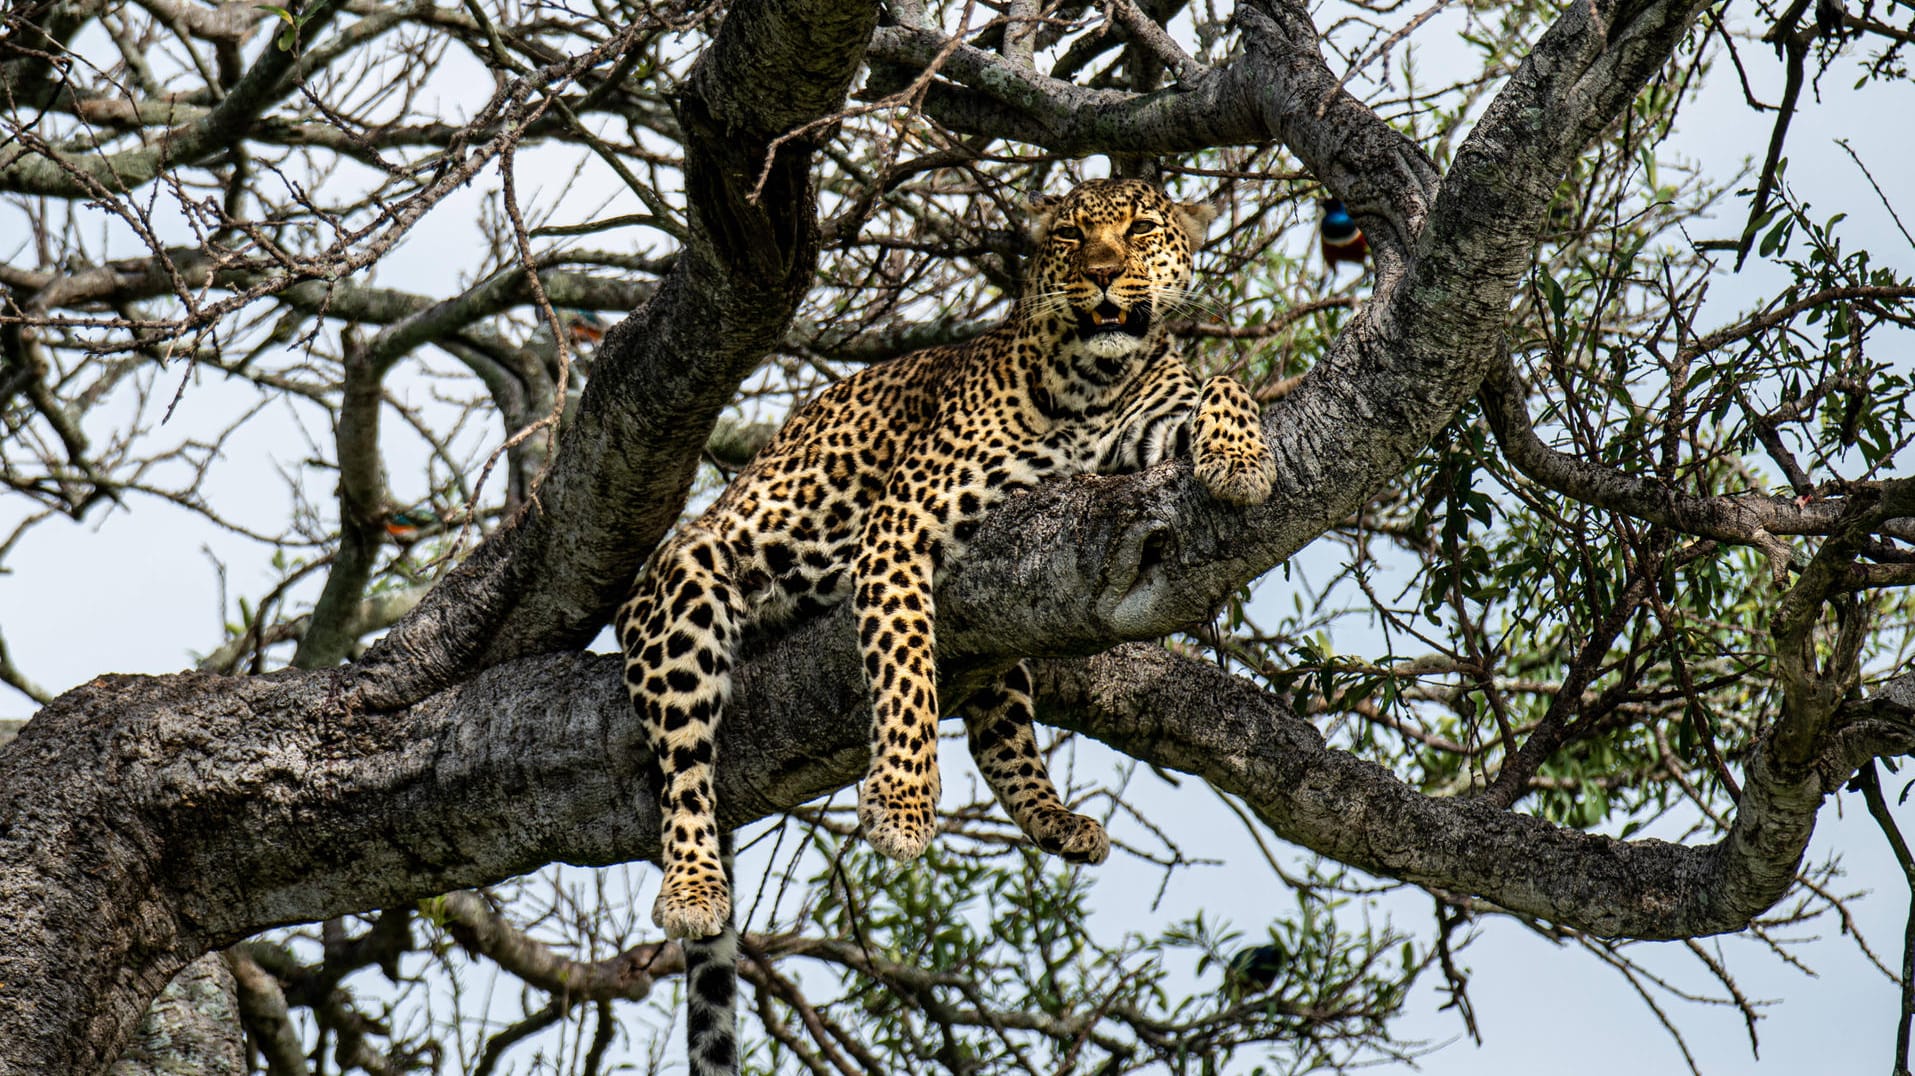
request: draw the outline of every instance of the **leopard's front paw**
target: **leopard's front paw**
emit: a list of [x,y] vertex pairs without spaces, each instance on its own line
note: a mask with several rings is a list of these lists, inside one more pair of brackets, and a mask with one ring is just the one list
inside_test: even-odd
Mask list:
[[1269,496],[1275,480],[1275,464],[1262,434],[1258,405],[1247,389],[1230,377],[1218,376],[1207,381],[1201,391],[1193,428],[1194,468],[1198,480],[1213,497],[1231,505],[1248,506],[1263,503]]
[[1109,840],[1103,825],[1096,819],[1060,808],[1043,812],[1030,820],[1025,832],[1039,847],[1069,862],[1100,864],[1109,856]]
[[937,790],[935,786],[914,788],[899,780],[878,776],[867,777],[860,789],[859,814],[863,833],[868,843],[882,854],[894,860],[912,860],[923,854],[937,828],[935,809]]
[[1210,495],[1223,502],[1239,506],[1258,505],[1268,499],[1275,480],[1275,464],[1268,452],[1258,445],[1254,451],[1246,449],[1213,451],[1200,457],[1195,465],[1196,477]]
[[710,876],[695,867],[676,870],[668,868],[653,911],[654,922],[670,938],[700,938],[714,936],[723,931],[730,917],[730,901],[729,890],[722,875]]

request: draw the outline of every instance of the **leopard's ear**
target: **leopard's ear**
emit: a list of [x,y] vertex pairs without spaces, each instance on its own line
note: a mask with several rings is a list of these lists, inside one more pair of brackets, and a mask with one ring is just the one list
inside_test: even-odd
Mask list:
[[1174,207],[1174,215],[1186,232],[1194,246],[1202,246],[1209,224],[1221,213],[1222,206],[1215,202],[1192,202],[1190,203],[1176,203]]
[[1027,232],[1032,242],[1041,241],[1054,221],[1060,198],[1039,194],[1034,194],[1023,197],[1022,202]]

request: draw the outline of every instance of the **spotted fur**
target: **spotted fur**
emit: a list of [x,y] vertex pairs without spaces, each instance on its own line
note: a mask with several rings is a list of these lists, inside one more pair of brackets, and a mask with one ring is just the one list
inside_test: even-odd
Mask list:
[[[1177,454],[1193,454],[1197,478],[1214,497],[1237,505],[1265,500],[1274,474],[1252,397],[1232,378],[1215,377],[1199,386],[1171,345],[1164,323],[1190,284],[1192,254],[1215,210],[1200,204],[1178,204],[1142,181],[1092,181],[1062,197],[1032,202],[1033,255],[1021,301],[1005,324],[965,344],[932,348],[869,368],[832,386],[799,411],[707,511],[658,547],[617,616],[630,696],[648,724],[660,777],[664,878],[653,916],[668,935],[694,941],[687,960],[728,962],[731,901],[713,794],[714,735],[729,696],[731,663],[742,631],[849,600],[854,607],[873,711],[872,756],[858,805],[863,834],[876,849],[897,860],[919,856],[934,832],[938,794],[934,587],[994,505],[1050,476],[1135,471]],[[1101,824],[1064,806],[1035,745],[1028,672],[1018,664],[962,705],[970,748],[981,774],[1017,825],[1040,847],[1071,861],[1102,862],[1109,846]],[[728,977],[690,968],[693,1073],[722,1073],[734,1065]]]

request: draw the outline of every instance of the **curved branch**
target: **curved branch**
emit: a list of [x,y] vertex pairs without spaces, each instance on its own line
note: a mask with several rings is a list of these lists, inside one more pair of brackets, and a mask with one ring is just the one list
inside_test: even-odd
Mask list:
[[935,84],[925,100],[925,111],[957,130],[1027,141],[1064,153],[1171,154],[1218,146],[1282,141],[1350,205],[1378,253],[1379,293],[1396,278],[1437,186],[1437,171],[1422,150],[1347,92],[1322,58],[1318,35],[1305,6],[1282,0],[1248,0],[1236,13],[1245,38],[1245,52],[1225,66],[1199,71],[1175,87],[1146,95],[1084,88],[1062,79],[1045,77],[979,48],[954,43],[937,31],[897,26],[881,27],[873,37],[872,57],[918,71],[944,57],[939,73],[959,85]]
[[297,1029],[289,1012],[287,1000],[277,979],[263,968],[242,947],[226,951],[226,960],[236,984],[240,1017],[264,1059],[267,1076],[307,1076],[310,1072]]
[[1604,936],[1658,939],[1698,936],[1739,929],[1778,901],[1792,883],[1822,799],[1873,753],[1903,753],[1915,747],[1915,672],[1908,672],[1844,714],[1848,735],[1825,739],[1815,768],[1783,778],[1771,764],[1765,745],[1748,762],[1746,786],[1729,836],[1715,845],[1692,848],[1656,840],[1620,841],[1497,809],[1482,800],[1429,798],[1414,791],[1381,767],[1324,745],[1320,733],[1267,694],[1206,664],[1145,645],[1130,645],[1082,662],[1043,662],[1034,676],[1049,719],[1103,741],[1127,754],[1198,776],[1243,798],[1278,835],[1341,862],[1380,875],[1478,894],[1510,909]]
[[[1800,505],[1793,497],[1756,495],[1704,496],[1684,493],[1654,479],[1626,473],[1550,448],[1534,431],[1518,376],[1505,355],[1483,384],[1480,396],[1486,417],[1504,455],[1522,474],[1540,485],[1586,503],[1663,525],[1686,534],[1768,549],[1777,535],[1832,534],[1839,527],[1848,502],[1845,497],[1825,498]],[[1890,519],[1880,525],[1881,534],[1915,540],[1915,518]]]
[[[651,993],[655,977],[667,971],[664,955],[668,942],[645,943],[602,961],[584,962],[566,958],[519,930],[491,907],[481,895],[470,891],[459,891],[426,901],[426,910],[442,918],[449,933],[467,951],[485,956],[524,982],[570,1004],[580,1000],[642,1000]],[[670,963],[669,971],[682,970],[682,959]]]

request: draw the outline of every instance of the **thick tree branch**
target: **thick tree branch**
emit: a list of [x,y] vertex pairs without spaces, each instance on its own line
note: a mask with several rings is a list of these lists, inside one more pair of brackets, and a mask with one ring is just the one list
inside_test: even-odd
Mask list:
[[[552,656],[509,663],[401,712],[356,712],[344,705],[341,670],[237,679],[198,674],[100,679],[55,701],[0,756],[0,980],[10,984],[0,1011],[0,1060],[26,1071],[99,1072],[170,974],[198,955],[275,924],[308,921],[495,881],[555,860],[599,865],[655,856],[659,831],[638,728],[612,657]],[[1194,772],[1243,797],[1281,836],[1366,869],[1466,892],[1596,933],[1663,938],[1739,928],[1786,890],[1822,797],[1865,758],[1915,747],[1915,672],[1835,714],[1816,765],[1784,781],[1756,753],[1733,834],[1713,849],[1612,841],[1477,804],[1426,799],[1380,768],[1323,746],[1320,736],[1266,695],[1203,664],[1137,644],[1092,660],[1044,664],[1043,713],[1148,762]],[[869,724],[848,616],[813,621],[740,668],[732,717],[721,730],[720,757],[753,761],[718,769],[724,824],[737,825],[845,786],[863,773]],[[1022,634],[1000,642],[1019,650],[1036,644]]]
[[1826,740],[1812,772],[1780,778],[1762,748],[1749,760],[1745,793],[1729,836],[1716,845],[1692,849],[1656,840],[1618,841],[1501,810],[1481,800],[1438,800],[1418,794],[1380,767],[1324,745],[1315,727],[1292,716],[1276,699],[1205,664],[1144,645],[1130,645],[1082,662],[1045,662],[1036,677],[1049,719],[1097,738],[1130,755],[1197,775],[1243,798],[1278,835],[1339,861],[1381,875],[1483,895],[1507,908],[1601,935],[1647,938],[1689,937],[1739,929],[1787,892],[1822,799],[1875,752],[1900,753],[1915,747],[1915,672],[1908,672],[1838,718],[1851,734]]
[[145,1014],[133,1039],[121,1057],[109,1070],[111,1076],[173,1076],[184,1072],[199,1076],[245,1076],[248,1070],[233,977],[218,954],[209,954],[191,963],[170,981]]

